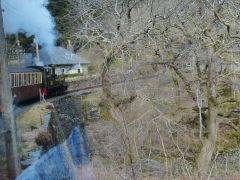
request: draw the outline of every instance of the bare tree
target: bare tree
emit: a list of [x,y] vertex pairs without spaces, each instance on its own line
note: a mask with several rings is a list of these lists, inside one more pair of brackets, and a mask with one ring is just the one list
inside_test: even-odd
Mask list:
[[[224,2],[220,4],[215,1],[207,1],[203,2],[197,1],[189,1],[175,9],[175,13],[179,12],[165,21],[159,21],[155,23],[155,26],[162,27],[161,31],[154,29],[148,33],[151,38],[152,36],[152,49],[154,49],[156,56],[159,57],[159,64],[164,64],[170,67],[179,77],[185,85],[185,89],[194,102],[197,100],[194,93],[197,81],[206,93],[200,93],[205,95],[204,99],[208,108],[207,130],[206,128],[207,135],[204,139],[203,143],[203,147],[196,163],[197,167],[196,168],[200,175],[205,177],[216,145],[218,128],[217,111],[218,104],[221,103],[221,94],[217,94],[219,85],[228,79],[230,81],[229,76],[220,73],[221,65],[224,64],[228,71],[231,64],[237,60],[233,57],[238,55],[237,49],[239,41],[236,28],[239,27],[239,23],[234,23],[237,16],[238,11],[235,7],[239,6],[233,1]],[[192,75],[191,78],[185,76],[186,68],[180,66],[186,62],[191,62],[193,59],[197,59],[195,65],[196,65],[195,69],[191,70]]]
[[[202,123],[202,118],[203,106],[207,111],[207,124],[204,128],[200,122],[200,138],[202,143],[201,152],[196,161],[196,172],[200,177],[207,176],[207,172],[216,146],[218,127],[218,116],[217,118],[218,105],[222,103],[223,99],[219,89],[220,85],[227,81],[231,83],[233,75],[230,69],[231,65],[238,64],[239,48],[240,38],[238,30],[240,26],[239,22],[239,13],[240,5],[236,0],[224,1],[207,0],[205,1],[180,0],[160,1],[150,0],[146,1],[128,0],[123,0],[99,1],[90,0],[86,1],[79,1],[76,7],[77,15],[74,15],[74,21],[79,22],[76,26],[77,31],[73,36],[86,41],[85,45],[96,44],[101,48],[104,53],[104,60],[102,74],[102,79],[103,91],[106,97],[112,98],[110,76],[109,74],[112,62],[121,57],[135,57],[136,53],[143,55],[142,51],[147,49],[153,60],[143,65],[161,65],[169,67],[172,71],[183,82],[185,90],[193,102],[197,105],[199,110],[198,115]],[[186,65],[188,63],[192,64],[190,71]]]
[[[74,21],[81,22],[75,26],[79,30],[72,36],[76,38],[86,42],[82,48],[88,45],[94,44],[99,46],[102,50],[104,55],[104,60],[102,73],[102,77],[103,91],[106,97],[111,97],[111,86],[109,73],[112,62],[122,57],[127,57],[131,56],[131,51],[135,46],[136,42],[144,35],[148,28],[146,25],[148,20],[147,11],[142,14],[141,17],[136,18],[137,8],[143,3],[139,0],[123,0],[99,1],[90,0],[86,1],[79,1],[76,6],[77,15],[74,15]],[[133,19],[133,12],[135,15]]]

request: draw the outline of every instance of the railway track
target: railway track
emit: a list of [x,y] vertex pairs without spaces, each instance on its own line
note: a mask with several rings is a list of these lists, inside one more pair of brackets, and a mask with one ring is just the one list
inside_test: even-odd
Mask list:
[[[98,85],[91,86],[77,89],[66,91],[64,94],[60,95],[59,95],[45,99],[48,103],[49,102],[53,103],[51,102],[57,101],[65,97],[67,97],[73,95],[79,95],[87,93],[94,92],[100,90],[101,90],[102,84],[98,84]],[[21,106],[17,106],[14,111],[15,116],[17,116],[19,115],[34,105],[35,105],[41,102],[35,100],[35,101],[30,102],[32,101],[28,102],[30,103],[22,104]],[[159,75],[149,75],[151,76],[146,76],[129,80],[125,80],[117,82],[112,83],[110,84],[114,86],[116,85],[120,85],[124,83],[131,82],[135,82],[144,80],[149,79],[151,79],[159,77]]]
[[[55,99],[60,99],[66,96],[68,96],[72,94],[77,93],[82,94],[91,92],[96,91],[101,89],[102,85],[103,84],[100,84],[92,86],[76,89],[67,91],[62,95],[55,97],[53,97],[47,100],[50,100],[50,102]],[[125,80],[117,82],[111,83],[111,85],[120,85],[126,82],[135,82],[148,79],[152,79],[160,76],[158,75],[153,75],[149,76],[146,76],[142,77],[129,80]]]
[[[111,85],[119,85],[126,82],[140,81],[141,80],[150,79],[158,77],[160,75],[153,75],[149,76],[146,76],[130,80],[126,80],[125,82],[125,80],[117,82],[111,83]],[[85,90],[89,90],[98,88],[102,87],[102,84],[97,85],[91,86],[89,87],[81,88],[74,90],[67,91],[66,94],[68,94],[76,92]]]

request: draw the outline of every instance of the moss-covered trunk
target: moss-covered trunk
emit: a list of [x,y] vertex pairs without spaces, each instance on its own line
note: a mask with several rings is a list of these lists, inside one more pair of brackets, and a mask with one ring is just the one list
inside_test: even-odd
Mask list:
[[208,63],[208,70],[207,89],[208,109],[207,130],[208,135],[206,139],[204,140],[202,149],[201,150],[200,154],[197,160],[197,170],[200,177],[206,176],[207,175],[207,171],[211,162],[212,157],[215,147],[217,139],[218,124],[217,117],[216,96],[216,90],[214,81],[215,75],[214,70],[215,72],[214,63],[212,59],[210,59]]

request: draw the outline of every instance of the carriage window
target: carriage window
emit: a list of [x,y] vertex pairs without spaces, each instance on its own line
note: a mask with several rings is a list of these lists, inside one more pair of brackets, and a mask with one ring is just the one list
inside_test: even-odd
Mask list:
[[17,74],[17,86],[20,87],[20,78],[21,74],[19,74],[21,73]]
[[26,75],[26,81],[25,82],[27,86],[28,84],[28,74],[24,74]]
[[39,73],[34,73],[35,79],[35,84],[39,83],[37,81],[37,74]]
[[14,87],[17,87],[17,74],[14,74]]
[[35,73],[35,81],[37,85],[38,83],[38,73]]
[[22,86],[24,86],[24,74],[22,74]]
[[28,80],[28,85],[31,85],[31,81],[32,77],[31,78],[31,73],[28,74],[29,82]]
[[35,78],[34,73],[31,73],[32,79],[31,80],[31,84],[35,84]]
[[17,74],[17,87],[19,87],[19,78],[20,74]]
[[16,87],[16,74],[14,74],[14,86],[12,87]]
[[27,72],[26,77],[26,85],[29,85],[29,74]]
[[11,74],[11,86],[14,87],[14,74]]
[[27,74],[28,80],[28,85],[32,84],[31,83],[31,77],[30,73]]
[[41,73],[36,73],[37,75],[37,82],[38,84],[41,83]]
[[40,73],[37,73],[37,82],[39,85],[40,81]]
[[15,74],[15,78],[16,82],[15,86],[18,87],[18,74]]
[[24,81],[24,86],[26,86],[27,78],[26,74],[24,74],[24,78],[23,83]]
[[42,83],[42,73],[39,73],[40,77],[40,78],[39,82]]
[[22,86],[22,74],[19,74],[19,86]]

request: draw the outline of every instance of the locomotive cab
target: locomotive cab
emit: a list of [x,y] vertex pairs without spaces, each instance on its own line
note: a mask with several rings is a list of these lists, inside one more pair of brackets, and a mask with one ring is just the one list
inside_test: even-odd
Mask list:
[[45,78],[44,81],[42,91],[46,97],[47,96],[61,94],[63,92],[67,89],[67,85],[65,81],[65,77],[63,76],[59,76],[55,74],[55,68],[48,67],[44,67],[43,76]]

